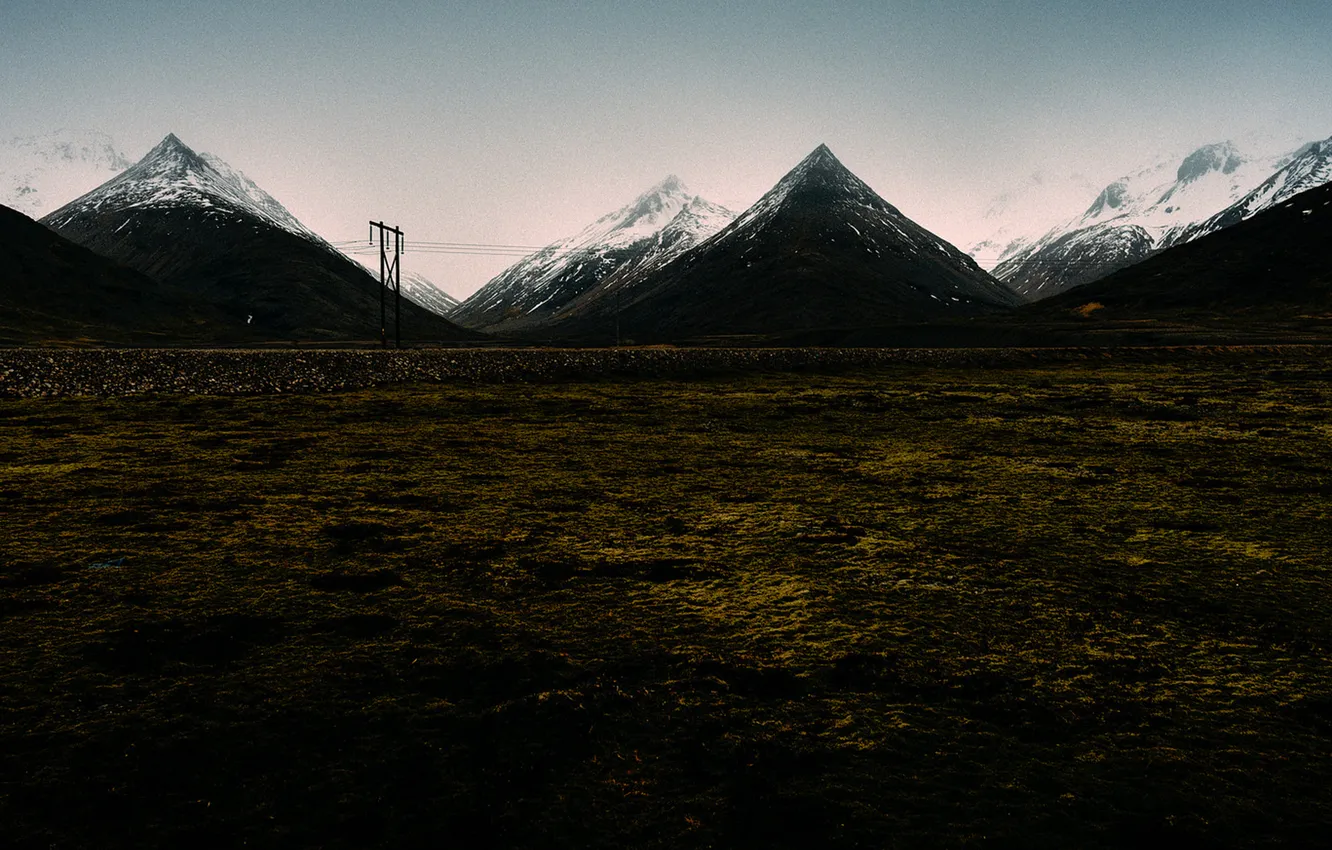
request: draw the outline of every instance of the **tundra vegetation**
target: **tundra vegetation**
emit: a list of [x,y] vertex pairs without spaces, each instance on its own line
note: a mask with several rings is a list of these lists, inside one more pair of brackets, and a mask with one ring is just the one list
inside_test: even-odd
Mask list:
[[1004,364],[991,368],[906,364],[850,373],[715,375],[687,381],[619,377],[524,384],[422,384],[303,395],[0,398],[0,840],[10,847],[409,846],[754,847],[1122,847],[1158,839],[1216,847],[1321,844],[1332,821],[1332,596],[1327,552],[1332,551],[1332,361],[1322,355]]

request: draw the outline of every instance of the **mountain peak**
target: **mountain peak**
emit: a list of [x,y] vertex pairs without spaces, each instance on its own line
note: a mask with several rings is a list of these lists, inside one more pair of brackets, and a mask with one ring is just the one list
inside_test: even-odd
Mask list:
[[820,144],[796,166],[796,170],[804,169],[809,170],[831,168],[846,171],[845,167],[837,158],[826,144]]
[[550,244],[504,270],[466,300],[449,318],[471,328],[531,326],[541,323],[576,300],[613,283],[617,287],[646,268],[657,268],[729,224],[736,214],[691,193],[677,175],[671,174],[623,207],[602,216],[576,234]]
[[778,182],[773,188],[740,218],[748,220],[784,206],[795,205],[820,208],[843,204],[850,204],[888,211],[897,214],[896,210],[850,170],[843,165],[825,144],[821,144]]
[[171,132],[125,173],[139,180],[151,177],[169,180],[180,180],[192,172],[206,171],[208,167],[202,157]]
[[280,204],[244,175],[216,156],[196,153],[173,133],[169,134],[135,164],[108,182],[45,217],[43,221],[56,228],[91,210],[124,210],[149,207],[202,210],[211,215],[226,213],[256,217],[280,228],[322,244],[323,240],[303,225]]
[[181,141],[174,133],[169,133],[143,158],[146,160],[160,157],[166,155],[184,154],[195,157],[195,152]]
[[821,144],[807,156],[780,182],[803,183],[814,181],[826,181],[830,180],[841,183],[853,183],[864,185],[831,151],[826,144]]
[[647,194],[689,194],[688,189],[682,180],[676,174],[670,174],[664,179],[649,190]]
[[606,224],[610,225],[611,230],[594,236],[588,231],[584,231],[591,241],[607,238],[613,231],[618,232],[613,241],[618,241],[626,244],[654,233],[671,220],[692,198],[682,181],[676,175],[669,175],[664,180],[645,191],[628,206],[601,219],[593,229]]
[[1230,174],[1246,162],[1233,143],[1227,141],[1202,146],[1188,155],[1177,169],[1177,179],[1180,183],[1193,181],[1212,171],[1220,171],[1225,174]]

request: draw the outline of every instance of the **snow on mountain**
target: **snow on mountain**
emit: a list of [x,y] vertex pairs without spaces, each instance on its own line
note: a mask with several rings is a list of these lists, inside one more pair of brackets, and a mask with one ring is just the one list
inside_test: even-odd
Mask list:
[[1188,239],[1193,228],[1237,201],[1275,171],[1292,161],[1292,153],[1247,155],[1230,141],[1202,146],[1181,159],[1163,161],[1115,181],[1104,187],[1084,213],[1049,230],[1040,238],[1011,250],[993,272],[1025,300],[1036,300],[1091,281]]
[[233,168],[215,155],[202,151],[198,156],[224,180],[222,184],[228,196],[249,207],[251,211],[259,211],[262,217],[290,232],[323,242],[324,240],[296,219],[290,212],[271,196],[261,189],[243,173]]
[[94,212],[160,208],[189,207],[206,209],[217,215],[249,215],[330,248],[326,241],[304,226],[279,203],[240,172],[213,155],[196,153],[170,133],[141,160],[114,178],[47,216],[46,223],[57,228],[71,220]]
[[433,281],[417,272],[407,272],[401,275],[401,284],[403,296],[441,316],[448,316],[461,302],[442,290]]
[[1205,221],[1190,227],[1179,241],[1188,241],[1251,218],[1258,213],[1276,206],[1303,192],[1332,182],[1332,137],[1324,140],[1309,143],[1300,148],[1287,164],[1233,204]]
[[1332,231],[1332,183],[1325,182],[1265,208],[1250,217],[1161,252],[1106,277],[1039,303],[1026,311],[1032,318],[1067,316],[1073,311],[1087,316],[1086,305],[1097,304],[1091,323],[1141,320],[1172,321],[1186,315],[1190,323],[1206,317],[1232,317],[1242,313],[1247,328],[1257,329],[1273,320],[1282,323],[1293,320],[1308,329],[1310,321],[1332,313],[1332,256],[1327,235]]
[[536,322],[596,287],[622,268],[662,263],[716,232],[735,217],[732,212],[692,194],[679,178],[671,175],[636,198],[632,203],[601,217],[576,234],[556,242],[511,266],[459,305],[449,318],[469,327],[484,328]]
[[637,258],[626,262],[603,280],[588,296],[601,291],[620,290],[622,295],[627,294],[636,282],[648,279],[651,274],[691,248],[720,231],[734,220],[736,215],[733,211],[696,196],[684,206],[668,224],[657,233],[651,245]]
[[92,189],[131,165],[108,135],[94,131],[61,130],[47,135],[18,137],[0,143],[0,203],[35,219]]
[[[285,207],[241,172],[213,154],[194,152],[171,133],[141,160],[110,180],[45,217],[47,225],[58,228],[71,221],[101,212],[125,215],[125,226],[129,226],[136,211],[156,209],[195,209],[214,216],[247,217],[254,218],[312,242],[326,250],[345,256],[294,217]],[[458,303],[422,276],[408,273],[402,276],[402,291],[405,298],[438,315],[443,315]]]

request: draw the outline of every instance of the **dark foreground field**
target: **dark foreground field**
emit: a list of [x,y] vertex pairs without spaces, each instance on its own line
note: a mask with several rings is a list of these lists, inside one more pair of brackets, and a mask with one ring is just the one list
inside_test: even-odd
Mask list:
[[860,375],[755,375],[684,382],[624,379],[528,385],[418,386],[299,396],[0,399],[0,844],[10,847],[1081,847],[1322,845],[1332,822],[1332,525],[1332,359],[1270,357],[937,369],[907,364]]

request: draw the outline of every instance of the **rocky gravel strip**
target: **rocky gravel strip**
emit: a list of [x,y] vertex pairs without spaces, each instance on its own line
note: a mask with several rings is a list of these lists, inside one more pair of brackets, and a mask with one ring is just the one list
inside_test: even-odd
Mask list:
[[904,365],[971,366],[981,367],[1107,359],[1152,360],[1223,356],[1250,357],[1260,353],[1300,356],[1326,356],[1324,346],[1212,347],[1195,346],[1145,349],[1044,348],[866,349],[836,348],[460,349],[378,350],[102,349],[0,349],[0,397],[111,396],[152,393],[225,395],[329,392],[417,382],[539,382],[611,376],[682,378],[718,373],[804,371],[835,371]]

